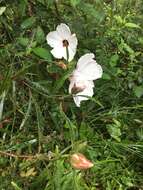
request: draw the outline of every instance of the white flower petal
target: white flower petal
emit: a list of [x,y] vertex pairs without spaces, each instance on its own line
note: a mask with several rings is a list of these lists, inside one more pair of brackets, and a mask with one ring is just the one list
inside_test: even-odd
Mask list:
[[70,95],[73,87],[74,87],[75,82],[76,81],[71,78],[70,80],[69,91]]
[[58,33],[63,39],[64,40],[69,40],[67,39],[71,36],[71,32],[69,28],[66,24],[62,23],[59,25],[58,25],[56,29]]
[[57,31],[55,31],[48,33],[48,35],[46,37],[47,43],[52,47],[61,46],[62,44],[62,39],[58,33]]
[[81,69],[84,68],[84,65],[91,61],[93,61],[93,60],[95,56],[93,53],[88,53],[80,57],[80,59],[78,61],[77,65],[77,69],[83,70]]
[[88,100],[89,98],[86,96],[92,97],[93,95],[93,91],[94,85],[93,81],[86,81],[82,80],[84,81],[81,80],[81,81],[76,78],[77,77],[72,77],[70,78],[69,93],[73,92],[72,91],[72,88],[76,87],[84,90],[74,95],[73,96],[74,101],[75,103],[78,107],[80,106],[80,102],[84,100]]
[[102,72],[102,67],[100,65],[93,61],[94,62],[91,62],[86,65],[85,64],[85,68],[83,68],[81,72],[80,72],[84,79],[87,80],[95,80],[99,78],[101,78],[103,71]]
[[69,62],[73,59],[76,52],[76,50],[72,50],[69,46],[68,49],[69,57],[67,58],[67,54],[66,47],[63,47],[64,51],[63,50],[63,55],[64,59],[68,60],[67,59],[68,59]]
[[93,81],[88,81],[89,85],[89,86],[86,87],[83,91],[76,94],[77,96],[81,96],[82,101],[83,100],[87,100],[89,98],[87,97],[83,97],[86,96],[92,97],[93,95],[93,84],[92,86]]
[[68,49],[69,53],[69,61],[68,59],[69,62],[72,61],[76,53],[76,49],[74,49],[70,48],[70,45]]
[[93,58],[94,58],[94,54],[90,53],[91,54],[86,54],[80,58],[77,64],[77,67],[74,72],[75,75],[79,75],[81,79],[82,78],[84,80],[95,80],[99,78],[101,78],[103,71],[102,72],[102,67],[98,64],[97,63]]
[[92,97],[94,93],[93,90],[93,83],[92,85],[93,81],[87,81],[90,83],[88,87],[86,88],[81,92],[80,92],[75,95],[74,96],[73,98],[75,103],[77,106],[78,108],[80,105],[81,101],[88,100],[89,99],[88,96],[91,97]]
[[69,44],[69,47],[74,50],[76,51],[77,46],[78,42],[76,35],[77,34],[74,34],[70,36],[68,40]]
[[74,96],[73,98],[75,103],[77,107],[80,107],[80,101],[81,103],[79,96]]
[[52,55],[56,58],[58,59],[62,59],[62,58],[64,54],[64,48],[60,48],[56,47],[55,49],[54,47],[51,51]]

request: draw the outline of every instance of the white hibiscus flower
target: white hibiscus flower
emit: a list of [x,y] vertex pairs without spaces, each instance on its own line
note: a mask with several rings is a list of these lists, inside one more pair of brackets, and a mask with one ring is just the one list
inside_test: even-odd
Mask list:
[[81,57],[78,62],[77,65],[76,69],[74,70],[70,78],[69,93],[72,93],[74,101],[77,107],[81,107],[80,106],[81,101],[90,99],[87,96],[92,97],[94,93],[93,91],[94,85],[93,80],[95,80],[99,78],[101,78],[103,71],[102,72],[102,68],[99,64],[98,65],[94,59],[94,57],[95,57],[93,53],[88,53]]
[[[52,48],[51,52],[55,58],[61,59],[64,58],[70,62],[73,59],[76,52],[77,44],[78,43],[77,39],[76,34],[71,34],[71,32],[69,28],[66,24],[61,23],[61,24],[57,26],[56,31],[55,31],[48,33],[47,38],[46,36],[47,42],[53,49]],[[68,54],[67,52],[68,49]]]

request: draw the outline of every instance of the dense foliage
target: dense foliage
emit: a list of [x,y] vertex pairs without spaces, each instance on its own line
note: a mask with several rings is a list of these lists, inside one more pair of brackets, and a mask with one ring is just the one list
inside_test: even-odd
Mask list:
[[[0,0],[0,190],[112,190],[135,190],[143,189],[143,75],[143,0],[61,0],[57,1],[51,0]],[[72,32],[76,34],[79,42],[76,60],[85,53],[92,52],[96,54],[96,60],[102,67],[104,72],[103,77],[95,82],[95,94],[90,100],[82,102],[80,108],[76,107],[71,96],[68,92],[69,81],[67,80],[69,73],[58,66],[50,52],[51,48],[46,41],[46,35],[51,31],[55,30],[56,26],[61,23],[66,23],[70,28]],[[77,152],[82,153],[94,163],[94,167],[85,171],[76,170],[69,164],[69,155]]]

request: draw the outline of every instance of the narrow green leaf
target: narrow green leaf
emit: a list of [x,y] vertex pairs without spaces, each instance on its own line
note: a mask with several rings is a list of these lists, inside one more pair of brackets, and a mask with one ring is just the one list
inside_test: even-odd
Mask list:
[[111,67],[115,67],[116,66],[119,59],[119,58],[118,54],[114,54],[116,55],[111,56],[110,60],[109,64],[110,62]]
[[120,24],[123,24],[124,23],[124,19],[120,18],[122,17],[118,15],[115,15],[114,17],[116,21]]
[[39,47],[35,47],[37,48],[32,49],[34,54],[45,60],[51,61],[52,60],[51,55],[47,49]]
[[6,8],[7,7],[2,6],[4,7],[0,7],[0,16],[5,12]]
[[34,63],[30,64],[26,66],[22,66],[24,67],[18,71],[16,72],[18,73],[13,74],[15,75],[11,77],[13,78],[16,78],[20,76],[24,75],[27,70],[34,65],[36,64]]
[[40,26],[37,27],[36,36],[36,41],[39,43],[43,43],[45,40],[46,39],[45,36],[44,32]]
[[92,138],[94,136],[93,129],[89,127],[87,123],[83,122],[82,122],[79,129],[79,135],[81,139],[87,140],[88,137]]
[[143,94],[143,86],[137,86],[134,88],[134,92],[136,96],[136,97],[140,98]]
[[31,140],[17,144],[12,146],[7,149],[7,151],[12,151],[25,148],[29,146],[29,145],[33,145],[33,144],[37,143],[37,139],[31,139]]
[[25,16],[26,14],[27,7],[28,3],[28,0],[21,0],[23,1],[19,1],[19,4],[17,8],[18,8],[19,12],[20,14],[21,12],[21,16]]
[[20,131],[22,129],[26,122],[30,114],[32,101],[31,100],[31,96],[30,94],[29,100],[28,107],[24,117],[20,125]]
[[0,99],[1,97],[0,106],[0,122],[2,120],[3,110],[5,97],[6,96],[6,92],[4,91],[1,96]]
[[72,6],[76,6],[82,1],[80,0],[71,0],[71,4]]
[[38,90],[46,94],[49,94],[49,90],[42,85],[38,82],[31,82],[31,85]]
[[119,142],[121,141],[120,137],[121,135],[121,131],[119,127],[120,126],[118,126],[115,124],[109,124],[108,126],[107,124],[107,129],[112,138]]
[[111,80],[111,76],[107,73],[103,73],[102,79],[107,80]]
[[55,84],[53,88],[53,91],[56,92],[62,87],[66,79],[68,79],[71,74],[71,70],[67,70],[69,71],[65,72],[61,78],[55,82]]
[[21,27],[22,29],[26,29],[32,27],[36,21],[36,18],[35,17],[32,17],[28,18],[22,22]]
[[140,28],[140,26],[134,23],[127,23],[123,26],[130,28]]
[[28,46],[29,42],[29,39],[27,38],[21,37],[17,39],[18,43],[23,46],[25,47]]
[[13,181],[12,180],[11,184],[15,190],[23,190]]
[[128,53],[132,55],[133,53],[134,55],[134,50],[126,43],[125,42],[122,38],[121,41],[121,45],[120,43],[119,48],[122,52],[123,49],[127,51]]
[[44,125],[45,121],[43,116],[39,105],[38,104],[38,103],[34,97],[32,97],[33,102],[35,106],[37,118],[37,122],[38,134],[38,144],[39,144],[38,148],[39,152],[41,148],[41,139],[43,135],[43,133]]

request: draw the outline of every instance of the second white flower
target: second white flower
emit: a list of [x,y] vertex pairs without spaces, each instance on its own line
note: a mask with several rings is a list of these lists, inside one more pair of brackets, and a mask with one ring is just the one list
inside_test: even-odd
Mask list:
[[76,106],[80,107],[80,105],[81,101],[90,99],[87,97],[92,97],[94,93],[93,91],[94,85],[93,79],[94,80],[101,78],[103,71],[102,72],[102,68],[99,64],[98,65],[94,59],[94,54],[92,53],[88,53],[81,57],[78,62],[77,65],[76,69],[74,70],[70,78],[69,93],[71,93],[73,94],[73,98],[76,105]]

